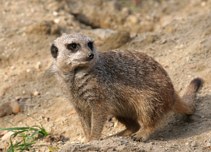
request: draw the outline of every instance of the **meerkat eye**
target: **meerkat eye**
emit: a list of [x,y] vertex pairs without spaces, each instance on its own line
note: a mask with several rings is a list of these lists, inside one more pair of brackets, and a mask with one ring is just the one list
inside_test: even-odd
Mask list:
[[88,47],[92,50],[93,50],[93,42],[91,41],[87,43]]
[[80,45],[76,43],[69,43],[71,44],[67,44],[66,47],[67,49],[73,51],[71,52],[75,52],[79,49]]
[[58,54],[58,48],[53,44],[52,43],[50,50],[51,50],[51,55],[54,57],[52,58],[57,58]]

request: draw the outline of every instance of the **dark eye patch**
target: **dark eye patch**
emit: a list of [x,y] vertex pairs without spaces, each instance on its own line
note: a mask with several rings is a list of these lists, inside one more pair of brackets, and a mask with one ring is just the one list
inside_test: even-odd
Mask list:
[[93,42],[91,41],[90,40],[87,44],[90,49],[93,50],[94,46],[93,48]]
[[50,49],[52,57],[55,58],[57,58],[58,54],[58,48],[53,44],[52,44]]
[[73,52],[75,52],[79,50],[80,46],[80,44],[76,43],[72,42],[74,43],[67,44],[66,47],[67,49]]

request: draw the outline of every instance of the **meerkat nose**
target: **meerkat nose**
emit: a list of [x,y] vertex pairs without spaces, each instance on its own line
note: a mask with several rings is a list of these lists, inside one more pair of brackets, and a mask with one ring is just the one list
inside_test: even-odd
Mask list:
[[88,59],[91,60],[94,58],[94,54],[92,53],[91,53],[88,55]]

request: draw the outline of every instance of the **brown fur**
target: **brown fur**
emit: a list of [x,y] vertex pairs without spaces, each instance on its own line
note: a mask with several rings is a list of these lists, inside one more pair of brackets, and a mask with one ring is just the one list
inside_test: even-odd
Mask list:
[[[159,123],[169,111],[185,114],[193,114],[195,106],[194,104],[196,93],[202,84],[202,80],[199,78],[193,80],[188,87],[185,95],[181,99],[177,94],[168,75],[161,65],[152,58],[142,53],[134,51],[122,51],[118,50],[101,53],[96,51],[94,45],[93,48],[88,46],[88,42],[93,41],[88,37],[81,34],[65,34],[55,40],[53,44],[55,48],[51,51],[54,58],[53,69],[63,89],[65,95],[70,99],[78,114],[87,140],[99,139],[105,122],[108,116],[109,115],[113,115],[122,123],[126,126],[126,129],[119,133],[118,135],[132,135],[134,140],[140,140],[144,141],[148,139],[150,135],[154,132]],[[77,51],[72,51],[67,48],[67,44],[75,43],[79,46]],[[94,54],[94,58],[90,60],[87,59],[90,53]]]

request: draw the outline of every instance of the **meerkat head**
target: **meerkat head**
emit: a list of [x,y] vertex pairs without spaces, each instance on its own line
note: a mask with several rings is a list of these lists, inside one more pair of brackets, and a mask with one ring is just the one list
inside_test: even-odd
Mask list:
[[94,42],[92,39],[87,36],[80,34],[76,33],[78,34],[64,34],[56,39],[51,46],[50,51],[51,49],[51,54],[54,59],[54,63],[57,68],[63,72],[70,72],[78,68],[88,69],[92,67],[95,63],[97,61],[98,55],[95,49]]

